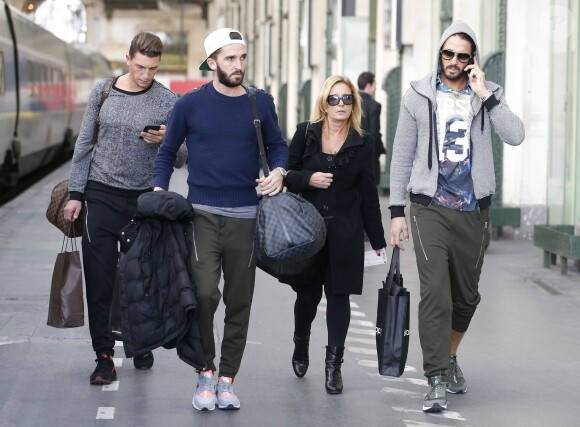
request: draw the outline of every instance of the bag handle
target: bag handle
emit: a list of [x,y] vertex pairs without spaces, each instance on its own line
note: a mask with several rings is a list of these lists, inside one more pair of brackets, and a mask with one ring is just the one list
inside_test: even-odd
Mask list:
[[[67,248],[68,249],[69,243],[70,241],[70,246],[72,251],[77,251],[76,238],[76,236],[71,238],[69,236],[68,238],[66,234],[63,234],[63,241],[61,247],[61,253],[66,252]],[[74,231],[73,222],[71,222],[71,230],[73,235],[74,235]]]
[[400,250],[396,245],[393,249],[389,271],[387,275],[386,279],[383,283],[383,289],[390,289],[390,286],[393,282],[394,284],[395,274],[397,279],[399,284],[400,282],[401,275],[400,270]]
[[261,166],[264,172],[265,177],[269,176],[270,170],[268,165],[266,153],[263,141],[261,127],[261,122],[258,113],[256,103],[256,95],[257,91],[255,87],[250,86],[245,88],[247,92],[252,108],[253,115],[254,119],[253,121],[258,141],[260,157]]

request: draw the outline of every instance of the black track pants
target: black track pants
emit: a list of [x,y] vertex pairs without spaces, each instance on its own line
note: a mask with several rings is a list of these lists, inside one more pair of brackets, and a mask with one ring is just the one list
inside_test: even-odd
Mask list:
[[82,240],[82,252],[89,322],[89,327],[93,348],[98,355],[105,353],[113,355],[115,341],[110,336],[110,312],[115,283],[119,250],[118,243],[120,230],[129,223],[136,211],[138,197],[143,191],[122,190],[89,181],[84,196],[82,214],[84,225]]

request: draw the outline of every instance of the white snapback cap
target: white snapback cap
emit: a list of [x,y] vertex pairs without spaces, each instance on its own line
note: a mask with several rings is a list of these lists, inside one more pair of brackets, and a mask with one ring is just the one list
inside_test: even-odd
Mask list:
[[211,33],[204,39],[204,46],[206,53],[206,59],[199,65],[199,70],[212,71],[207,63],[207,59],[215,52],[225,46],[232,44],[239,44],[246,45],[245,41],[242,35],[238,30],[230,28],[222,28]]

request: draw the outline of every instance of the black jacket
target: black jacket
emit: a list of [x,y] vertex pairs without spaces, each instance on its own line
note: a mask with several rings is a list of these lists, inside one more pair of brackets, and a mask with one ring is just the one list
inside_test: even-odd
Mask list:
[[381,154],[385,154],[386,152],[382,139],[382,136],[380,130],[381,104],[372,98],[370,94],[360,91],[359,93],[362,100],[362,111],[361,126],[373,139],[373,145],[374,149],[373,158],[373,172],[375,179],[375,183],[377,186],[380,182],[380,165],[379,158]]
[[131,357],[161,346],[168,348],[177,348],[177,353],[182,360],[198,369],[204,369],[205,363],[198,324],[194,316],[197,305],[196,300],[196,287],[190,271],[189,260],[192,245],[189,231],[193,214],[193,210],[189,202],[179,194],[167,191],[143,193],[139,198],[136,217],[121,232],[122,245],[118,268],[119,290],[119,298],[121,309],[121,330],[126,356]]
[[[286,185],[289,191],[302,194],[304,198],[312,203],[327,220],[327,245],[334,292],[338,294],[361,294],[363,283],[364,253],[364,229],[374,250],[386,247],[377,190],[374,182],[371,165],[372,157],[372,142],[366,135],[362,137],[352,130],[335,158],[334,166],[329,171],[321,156],[322,122],[308,125],[306,122],[299,124],[289,148],[289,172],[286,179]],[[327,190],[310,187],[309,180],[314,172],[333,172],[333,182]],[[326,256],[325,251],[321,251],[321,256]]]

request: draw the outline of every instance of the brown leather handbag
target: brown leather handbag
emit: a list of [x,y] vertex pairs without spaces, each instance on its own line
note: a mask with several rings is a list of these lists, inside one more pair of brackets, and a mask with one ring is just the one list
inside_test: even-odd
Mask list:
[[54,225],[64,233],[66,237],[73,238],[82,236],[83,228],[82,220],[78,219],[71,223],[64,218],[64,208],[69,200],[68,180],[64,180],[56,185],[52,191],[51,198],[46,214],[48,221]]

